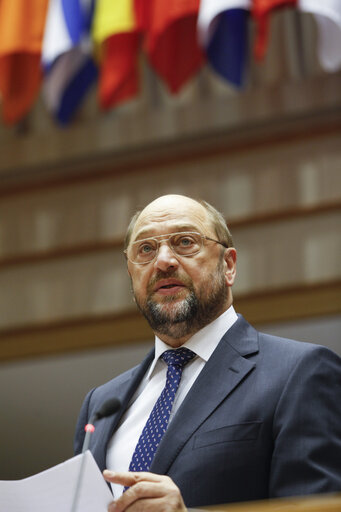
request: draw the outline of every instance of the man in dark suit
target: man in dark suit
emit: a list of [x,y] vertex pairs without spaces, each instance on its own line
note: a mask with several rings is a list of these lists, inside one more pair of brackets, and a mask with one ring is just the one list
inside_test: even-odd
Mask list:
[[127,232],[125,253],[136,303],[155,333],[155,348],[140,365],[90,392],[84,401],[78,422],[75,440],[75,452],[80,453],[84,435],[84,426],[91,415],[110,397],[120,398],[122,409],[113,416],[98,422],[90,448],[97,462],[105,477],[112,487],[115,499],[109,511],[185,512],[190,507],[285,496],[341,491],[341,365],[339,356],[320,346],[260,334],[233,310],[231,288],[236,276],[236,251],[223,217],[209,204],[178,195],[169,195],[158,198],[133,217]]

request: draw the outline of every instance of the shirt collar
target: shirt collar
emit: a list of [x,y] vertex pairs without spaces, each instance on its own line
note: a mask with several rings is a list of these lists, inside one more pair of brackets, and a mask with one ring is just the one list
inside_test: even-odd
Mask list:
[[[223,336],[238,318],[232,305],[216,319],[194,334],[183,346],[193,351],[206,363],[217,346]],[[155,335],[155,356],[150,367],[147,375],[147,379],[150,378],[162,353],[172,348]]]

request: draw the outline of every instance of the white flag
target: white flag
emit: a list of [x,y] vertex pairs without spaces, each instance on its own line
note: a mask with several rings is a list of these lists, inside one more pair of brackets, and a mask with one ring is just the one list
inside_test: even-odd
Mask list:
[[43,88],[43,95],[48,108],[61,124],[67,124],[89,88],[97,76],[97,70],[91,54],[90,27],[93,9],[93,0],[49,0],[42,51],[42,62],[45,73]]
[[215,30],[215,26],[218,22],[219,15],[225,11],[232,9],[240,9],[251,10],[251,0],[201,0],[200,4],[198,20],[198,33],[200,44],[204,47],[208,45]]
[[297,6],[299,10],[313,14],[317,24],[318,36],[318,42],[317,51],[320,64],[325,71],[333,72],[341,68],[341,0],[298,0]]

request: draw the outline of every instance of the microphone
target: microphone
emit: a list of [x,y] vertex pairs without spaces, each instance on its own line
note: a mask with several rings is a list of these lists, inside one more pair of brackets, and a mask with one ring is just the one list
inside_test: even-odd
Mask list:
[[[91,435],[95,430],[94,422],[103,418],[110,416],[119,410],[121,406],[120,401],[114,397],[104,402],[100,408],[91,416],[89,422],[85,427],[86,432],[82,448],[82,454],[84,454],[88,449],[90,442]],[[71,512],[76,512],[78,504],[81,486],[84,472],[85,464],[85,457],[82,457],[81,463],[78,476],[75,492],[71,508]]]
[[103,403],[99,410],[93,414],[90,418],[89,423],[85,426],[85,430],[86,434],[84,440],[82,448],[82,453],[85,453],[89,446],[90,442],[91,435],[95,430],[94,422],[105,417],[111,416],[113,414],[118,411],[121,405],[120,401],[114,397],[109,399]]
[[100,408],[93,416],[93,421],[95,421],[104,417],[107,417],[117,412],[121,405],[120,400],[114,397],[113,397],[104,402]]

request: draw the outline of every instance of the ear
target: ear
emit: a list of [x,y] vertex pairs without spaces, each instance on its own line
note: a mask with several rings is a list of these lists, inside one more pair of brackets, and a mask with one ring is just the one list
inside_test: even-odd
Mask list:
[[136,303],[135,295],[134,294],[132,278],[128,265],[128,263],[126,269],[128,275],[130,279],[131,290],[131,294],[133,299],[133,303],[134,302]]
[[235,249],[236,248],[229,248],[225,250],[224,258],[226,266],[225,273],[226,282],[228,286],[232,286],[234,283],[236,275],[236,267],[237,253]]
[[131,273],[129,267],[129,265],[131,265],[127,257],[126,256],[125,254],[126,260],[126,269],[128,276],[129,274],[130,279],[132,279]]

